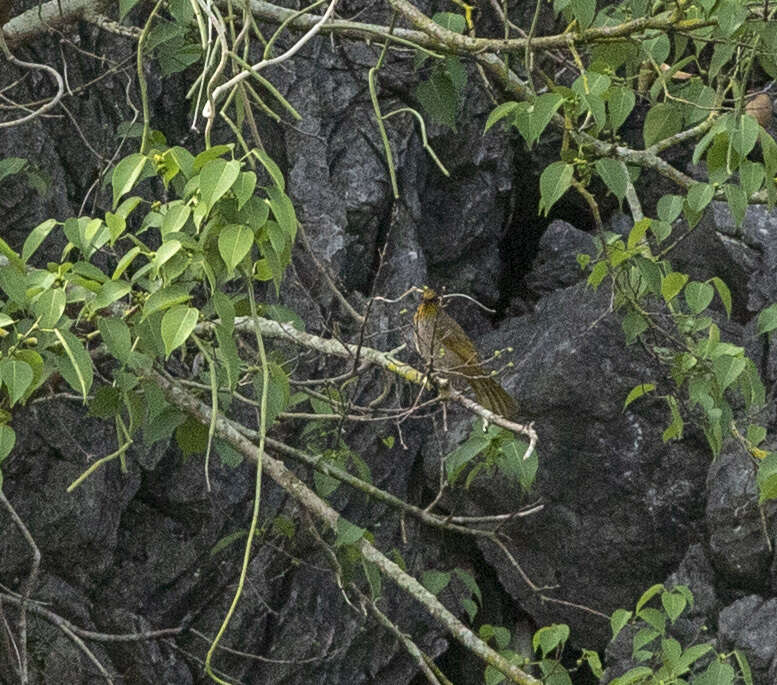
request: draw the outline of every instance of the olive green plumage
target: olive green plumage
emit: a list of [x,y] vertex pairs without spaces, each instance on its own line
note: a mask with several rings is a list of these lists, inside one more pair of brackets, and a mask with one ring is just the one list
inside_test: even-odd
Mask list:
[[479,404],[498,415],[509,419],[516,418],[517,406],[515,401],[489,373],[482,365],[482,361],[476,347],[458,323],[443,310],[440,296],[432,288],[425,287],[418,307],[414,316],[415,343],[419,353],[433,369],[454,380],[457,376],[465,378],[473,390]]

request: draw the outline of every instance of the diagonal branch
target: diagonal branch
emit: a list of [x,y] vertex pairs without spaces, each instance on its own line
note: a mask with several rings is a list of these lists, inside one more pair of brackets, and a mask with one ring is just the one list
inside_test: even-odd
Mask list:
[[[397,375],[414,384],[424,386],[428,386],[428,375],[403,362],[396,360],[388,353],[362,345],[349,344],[333,338],[327,339],[298,330],[288,323],[281,323],[258,317],[253,322],[251,317],[236,317],[235,322],[236,330],[252,331],[255,322],[263,336],[274,338],[284,338],[291,342],[331,356],[335,356],[351,360],[362,360],[381,367],[388,371]],[[539,439],[532,424],[523,424],[508,420],[490,411],[453,388],[448,387],[444,390],[449,398],[490,422],[516,433],[524,435],[529,439],[529,445],[523,459],[530,457]],[[212,322],[204,322],[198,325],[197,330],[202,332],[212,330],[216,324]]]
[[[429,591],[362,537],[355,545],[366,560],[376,565],[382,573],[423,605],[425,609],[447,629],[453,637],[471,652],[519,685],[542,685],[540,681],[508,661],[479,638]],[[335,532],[344,519],[295,475],[281,462],[265,452],[262,458],[262,470],[314,516]],[[211,425],[211,409],[176,384],[150,369],[145,375],[160,387],[171,404],[194,416],[196,420],[206,425]],[[219,416],[215,422],[217,435],[228,442],[248,460],[257,460],[256,446],[239,432],[223,417]]]

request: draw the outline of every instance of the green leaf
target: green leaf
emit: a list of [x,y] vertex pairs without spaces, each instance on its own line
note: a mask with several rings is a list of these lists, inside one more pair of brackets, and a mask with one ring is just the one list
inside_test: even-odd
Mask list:
[[448,586],[451,578],[451,573],[443,572],[436,570],[428,570],[423,573],[421,579],[422,585],[431,593],[436,596]]
[[761,311],[758,316],[758,333],[763,334],[767,333],[777,328],[777,303],[773,303]]
[[185,421],[175,428],[175,439],[184,457],[197,454],[204,454],[207,448],[208,442],[208,428],[191,416],[187,416]]
[[191,214],[191,208],[187,205],[182,203],[169,205],[163,217],[162,223],[160,227],[160,231],[163,237],[169,233],[179,232],[185,225]]
[[695,677],[693,681],[693,685],[730,685],[734,682],[735,674],[733,667],[727,663],[714,659],[709,665],[705,672],[699,676]]
[[550,210],[557,201],[561,198],[571,185],[574,171],[574,167],[570,164],[559,161],[550,164],[543,171],[540,178],[540,188],[541,196],[539,209],[547,217]]
[[264,189],[267,194],[271,209],[278,223],[289,238],[292,243],[296,237],[297,225],[297,220],[293,205],[287,195],[275,187],[268,187]]
[[665,33],[661,33],[655,37],[641,41],[641,47],[647,57],[652,58],[652,61],[659,65],[667,61],[671,48],[669,38]]
[[592,650],[582,649],[582,658],[589,666],[594,677],[599,680],[602,678],[604,672],[602,663],[598,653]]
[[759,125],[755,118],[750,115],[742,115],[736,125],[733,131],[730,131],[730,144],[740,157],[744,158],[751,152],[754,147],[759,135]]
[[445,457],[445,470],[449,485],[453,485],[465,466],[489,445],[491,440],[474,432],[466,441]]
[[684,426],[684,422],[680,413],[677,401],[675,397],[670,395],[670,396],[665,397],[670,410],[671,421],[669,425],[664,431],[662,435],[663,442],[667,442],[672,439],[681,439],[682,437]]
[[643,134],[645,146],[648,147],[677,133],[681,130],[682,124],[682,118],[676,107],[667,103],[658,103],[649,110],[646,116],[643,129]]
[[[209,161],[222,157],[233,150],[235,144],[229,144],[215,145],[205,150],[197,155],[190,164],[193,173],[200,172]],[[173,149],[183,150],[189,154],[184,148],[175,148]],[[184,169],[183,164],[180,168]]]
[[248,200],[253,194],[256,187],[257,179],[256,174],[252,171],[240,172],[238,179],[232,188],[234,194],[237,201],[237,206],[238,210],[242,208]]
[[335,547],[339,547],[343,546],[352,545],[356,543],[364,537],[366,530],[350,522],[341,516],[337,518],[336,531]]
[[208,161],[203,167],[200,173],[200,199],[211,209],[221,197],[230,189],[237,179],[240,173],[240,164],[237,160],[228,161],[219,158]]
[[423,108],[435,122],[451,129],[455,130],[456,119],[459,103],[458,93],[450,77],[444,72],[440,70],[435,70],[428,80],[419,83],[415,90],[415,96]]
[[123,234],[126,229],[126,219],[120,215],[110,212],[106,212],[105,217],[105,223],[108,228],[110,236],[110,244],[113,245],[118,238]]
[[666,591],[661,594],[661,601],[664,609],[671,622],[674,623],[686,608],[686,601],[682,594],[673,592],[666,592]]
[[187,340],[196,326],[199,315],[199,311],[194,308],[181,305],[177,305],[166,312],[162,318],[161,327],[161,335],[164,343],[166,356],[167,357],[177,348]]
[[652,222],[650,229],[655,237],[658,244],[660,244],[670,236],[672,229],[671,224],[665,221],[658,220]]
[[24,242],[22,250],[21,259],[26,263],[43,241],[57,224],[56,220],[52,219],[48,219],[37,226],[30,232]]
[[625,165],[622,161],[606,158],[602,158],[595,161],[595,168],[598,174],[620,202],[625,196],[629,181],[629,176]]
[[675,671],[679,674],[686,672],[691,665],[714,649],[712,643],[705,643],[703,644],[696,644],[683,651],[675,666]]
[[742,25],[747,17],[747,9],[744,3],[739,0],[721,0],[716,11],[718,26],[718,30],[723,37],[729,37]]
[[[187,181],[195,174],[194,167],[195,157],[186,149],[179,146],[174,146],[165,151],[163,156],[165,161],[169,166],[180,170]],[[210,150],[206,150],[204,154],[215,148],[210,148]],[[229,150],[230,146],[223,146]],[[222,146],[214,146],[217,148]]]
[[33,370],[26,362],[9,359],[4,359],[0,364],[0,380],[7,386],[11,408],[23,396],[33,381]]
[[5,177],[18,174],[26,167],[28,163],[26,159],[15,157],[9,157],[0,160],[0,181],[2,181]]
[[146,446],[150,446],[161,440],[169,440],[172,436],[175,430],[185,422],[187,418],[186,414],[168,405],[156,414],[149,413],[149,418],[143,425],[143,441]]
[[466,21],[464,16],[449,12],[440,12],[433,15],[432,20],[439,25],[455,33],[462,34],[466,29]]
[[185,287],[178,285],[174,285],[163,288],[151,294],[144,304],[141,322],[154,313],[171,307],[178,304],[182,304],[189,301],[190,295]]
[[634,224],[634,225],[629,233],[627,244],[627,249],[631,250],[642,242],[652,222],[650,218],[643,218]]
[[285,192],[285,181],[282,172],[273,159],[263,150],[257,148],[252,151],[255,157],[260,161],[267,171],[276,187],[282,192]]
[[518,102],[510,101],[509,102],[501,103],[490,113],[485,125],[484,134],[495,124],[502,119],[509,116],[517,111],[520,106]]
[[57,357],[56,363],[61,375],[65,380],[76,392],[81,393],[85,402],[93,381],[93,369],[91,357],[78,339],[71,332],[54,329],[54,333],[64,350],[64,354]]
[[609,112],[611,127],[614,132],[618,130],[624,123],[635,106],[636,97],[632,89],[619,86],[614,86],[610,91],[607,100],[607,108]]
[[293,540],[296,534],[296,526],[293,520],[286,516],[280,514],[273,519],[272,528],[273,532],[277,534],[282,535],[289,540]]
[[710,80],[714,79],[718,73],[729,61],[733,55],[736,48],[736,44],[733,40],[732,42],[724,41],[716,44],[711,57],[708,71]]
[[131,349],[131,337],[129,329],[126,323],[120,317],[102,317],[97,324],[103,341],[110,354],[120,362],[125,363],[129,361]]
[[756,479],[759,490],[759,504],[769,500],[777,499],[777,453],[771,451],[758,465],[758,469]]
[[262,307],[262,312],[265,317],[280,323],[290,323],[296,329],[300,331],[305,331],[305,324],[301,317],[293,310],[287,307],[280,305],[266,305]]
[[39,324],[41,328],[47,329],[55,326],[61,317],[64,311],[66,303],[66,295],[64,290],[56,288],[44,291],[33,304],[33,310],[36,316],[39,317]]
[[642,628],[637,632],[632,641],[633,647],[633,654],[635,654],[644,647],[652,642],[661,635],[661,631],[651,626]]
[[718,277],[712,277],[711,281],[714,286],[715,287],[727,313],[727,317],[730,319],[732,307],[732,300],[730,290],[724,281]]
[[370,595],[373,600],[376,600],[380,598],[382,589],[382,579],[380,569],[375,563],[367,561],[364,557],[361,557],[362,567],[370,589]]
[[139,246],[135,246],[125,253],[119,261],[111,277],[114,280],[119,279],[130,265],[136,256],[140,253],[141,249]]
[[92,305],[95,309],[102,309],[108,306],[114,302],[127,295],[131,290],[131,284],[125,281],[117,280],[110,280],[103,284],[95,299],[93,300]]
[[746,435],[748,441],[752,443],[755,446],[760,445],[766,437],[767,431],[765,427],[755,424],[749,424]]
[[253,244],[254,239],[254,235],[250,228],[244,225],[238,224],[230,224],[222,229],[218,238],[218,246],[220,254],[227,267],[229,273],[232,274],[237,266],[245,257],[249,252]]
[[655,384],[649,383],[644,383],[636,386],[630,391],[624,403],[624,410],[633,402],[637,399],[652,391],[656,388]]
[[686,201],[688,207],[695,213],[700,213],[705,209],[712,199],[714,195],[714,189],[711,184],[701,183],[696,183],[692,185],[687,194]]
[[15,431],[11,427],[6,424],[0,425],[0,462],[2,462],[10,453],[15,445],[16,437]]
[[552,625],[543,627],[536,631],[533,637],[532,644],[534,651],[540,651],[543,657],[546,657],[558,647],[562,646],[568,640],[570,632],[569,627],[564,624],[554,624]]
[[671,302],[682,290],[689,278],[687,274],[676,272],[671,272],[662,279],[661,288],[661,294],[667,303]]
[[760,163],[744,159],[739,168],[739,173],[741,188],[747,198],[761,189],[766,174],[764,165]]
[[[486,665],[483,677],[484,681],[484,685],[499,685],[506,680],[506,676],[491,665]],[[565,2],[569,2],[569,0],[564,0]],[[560,0],[556,0],[557,3]]]
[[668,223],[672,223],[681,214],[685,199],[681,196],[669,194],[661,197],[657,204],[657,214],[660,219]]
[[[267,395],[267,416],[265,421],[267,430],[272,425],[280,413],[284,411],[288,405],[290,394],[290,389],[289,378],[282,366],[274,362],[268,362],[269,381]],[[253,379],[255,397],[258,402],[262,394],[262,373],[256,373]],[[331,412],[331,407],[326,410]]]
[[234,543],[246,537],[247,537],[249,531],[245,529],[240,529],[223,537],[210,549],[209,556],[213,557]]
[[687,305],[693,314],[698,314],[708,307],[714,296],[714,290],[712,286],[706,283],[692,281],[685,286],[684,294]]
[[633,615],[632,612],[622,609],[616,609],[613,613],[610,619],[610,624],[612,632],[612,640],[614,640]]
[[521,115],[526,118],[529,137],[526,142],[530,145],[540,137],[550,122],[554,114],[564,102],[564,98],[555,93],[546,93],[536,98]]
[[274,221],[268,221],[265,226],[271,244],[276,254],[279,255],[283,253],[288,242],[288,238],[278,223]]
[[596,0],[571,0],[570,5],[573,13],[579,25],[579,29],[584,30],[590,26],[593,21],[596,11]]
[[636,341],[640,334],[647,330],[648,326],[647,320],[638,312],[632,309],[623,319],[621,323],[623,329],[626,337],[626,344],[629,345]]
[[716,95],[714,90],[708,86],[694,81],[686,92],[686,98],[691,103],[685,111],[685,117],[686,125],[693,126],[699,123],[708,117],[710,112],[715,106]]
[[13,264],[8,264],[0,267],[0,286],[10,300],[17,304],[24,307],[27,303],[26,282],[26,274],[19,271]]
[[748,199],[747,195],[740,187],[729,184],[724,185],[724,192],[733,218],[737,227],[741,226],[746,214]]
[[655,295],[659,295],[661,291],[662,271],[658,264],[653,260],[637,255],[635,260],[640,275],[644,280],[648,290]]
[[746,362],[744,358],[724,355],[713,360],[713,371],[717,380],[721,391],[723,391],[731,385],[740,375],[745,368]]
[[[33,379],[25,394],[21,399],[22,403],[26,402],[32,394],[40,385],[42,381],[44,369],[44,361],[40,354],[34,350],[30,349],[17,349],[14,353],[15,360],[23,361],[29,365],[33,372]],[[52,370],[47,368],[47,377]]]
[[743,681],[747,685],[753,685],[753,680],[749,663],[745,654],[739,649],[735,649],[734,654],[741,672]]
[[212,298],[215,310],[223,327],[227,331],[231,332],[234,327],[235,311],[235,307],[231,298],[227,295],[220,291],[215,291]]
[[129,12],[140,0],[119,0],[119,6],[120,12],[119,19],[123,20],[124,18]]
[[645,591],[643,592],[635,607],[637,615],[645,605],[654,597],[665,590],[665,588],[663,584],[658,583],[653,585]]
[[116,166],[112,175],[113,199],[113,208],[115,209],[120,198],[134,187],[149,160],[142,154],[136,153],[128,156],[121,160]]
[[98,418],[110,418],[118,415],[122,408],[122,393],[118,388],[108,385],[102,385],[95,391],[94,396],[89,403],[89,414]]
[[[468,572],[460,568],[455,568],[454,571],[455,574],[467,588],[473,596],[474,595],[477,599],[478,603],[482,605],[482,593],[474,577]],[[506,644],[502,647],[502,648],[506,647]]]

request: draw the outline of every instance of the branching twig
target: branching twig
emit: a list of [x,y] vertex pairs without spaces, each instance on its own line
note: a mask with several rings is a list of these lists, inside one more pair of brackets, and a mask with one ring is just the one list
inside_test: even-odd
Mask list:
[[37,581],[41,557],[40,551],[27,527],[6,496],[2,489],[0,489],[0,502],[9,513],[14,523],[19,530],[32,551],[33,558],[30,572],[24,585],[20,600],[19,618],[17,623],[19,634],[19,656],[20,682],[25,685],[29,682],[29,676],[27,654],[27,609],[31,594]]
[[[376,565],[380,571],[423,605],[427,612],[444,625],[454,638],[475,655],[498,670],[519,685],[541,685],[540,681],[508,661],[479,638],[420,583],[385,556],[363,537],[354,544],[365,560]],[[262,469],[312,515],[327,525],[332,531],[336,531],[342,518],[331,506],[313,492],[278,460],[268,454],[263,454]],[[156,372],[147,370],[147,377],[159,386],[173,405],[189,413],[206,426],[211,422],[210,409],[205,405]],[[228,442],[248,460],[257,459],[256,447],[223,418],[219,417],[216,422],[217,435]]]

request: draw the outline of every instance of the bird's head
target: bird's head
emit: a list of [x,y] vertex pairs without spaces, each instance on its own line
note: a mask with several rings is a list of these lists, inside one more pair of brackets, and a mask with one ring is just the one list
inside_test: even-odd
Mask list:
[[428,286],[423,286],[422,293],[421,297],[422,303],[427,303],[431,304],[434,303],[439,303],[440,297],[436,291]]

